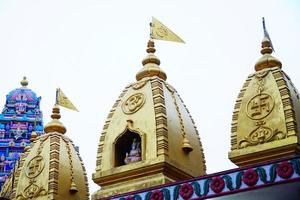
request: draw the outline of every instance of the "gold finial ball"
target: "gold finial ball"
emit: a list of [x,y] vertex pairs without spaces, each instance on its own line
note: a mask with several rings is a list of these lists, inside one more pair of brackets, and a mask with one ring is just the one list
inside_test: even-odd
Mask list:
[[22,86],[25,87],[29,84],[28,83],[26,76],[24,76],[20,83],[21,83]]

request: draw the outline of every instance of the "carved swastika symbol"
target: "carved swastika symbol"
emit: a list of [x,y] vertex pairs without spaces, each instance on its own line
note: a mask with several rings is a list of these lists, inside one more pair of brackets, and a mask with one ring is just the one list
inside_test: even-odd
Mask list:
[[44,167],[44,160],[42,156],[39,155],[31,159],[27,165],[26,170],[26,174],[28,178],[34,178],[39,175],[42,171]]
[[270,114],[274,106],[274,101],[272,97],[268,94],[264,93],[260,93],[262,94],[259,94],[250,99],[247,104],[247,113],[248,117],[252,119],[257,120],[264,118]]

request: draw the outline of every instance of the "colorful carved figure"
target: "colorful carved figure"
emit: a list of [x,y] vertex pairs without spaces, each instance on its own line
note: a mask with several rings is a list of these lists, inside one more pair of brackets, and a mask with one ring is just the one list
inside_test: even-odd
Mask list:
[[14,166],[16,161],[19,159],[20,155],[24,150],[24,147],[28,145],[30,142],[31,133],[34,131],[39,135],[43,133],[43,129],[42,114],[40,110],[40,103],[41,97],[37,97],[36,93],[27,87],[28,83],[25,77],[21,82],[21,87],[11,91],[6,96],[6,102],[3,110],[0,116],[0,183],[0,188]]
[[130,153],[126,152],[126,156],[124,160],[125,164],[128,164],[136,162],[141,161],[141,155],[140,142],[138,142],[136,138],[134,138],[132,143]]

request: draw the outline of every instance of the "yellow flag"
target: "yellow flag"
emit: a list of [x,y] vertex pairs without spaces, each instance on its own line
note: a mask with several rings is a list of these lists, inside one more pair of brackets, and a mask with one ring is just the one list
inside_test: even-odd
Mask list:
[[62,91],[59,87],[57,90],[56,99],[57,97],[56,101],[58,102],[55,102],[59,105],[72,110],[77,111],[78,111],[77,109],[64,93]]
[[167,27],[164,25],[159,21],[156,18],[152,17],[151,30],[151,37],[152,39],[165,40],[169,41],[185,43],[182,39],[173,32]]

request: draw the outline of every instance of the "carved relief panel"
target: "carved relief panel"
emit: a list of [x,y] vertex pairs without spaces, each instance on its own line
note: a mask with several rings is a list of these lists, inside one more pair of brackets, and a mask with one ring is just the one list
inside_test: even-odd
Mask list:
[[280,93],[275,79],[270,68],[261,72],[257,72],[252,78],[246,91],[242,101],[241,108],[239,114],[237,130],[237,148],[240,149],[277,140],[285,138],[286,133],[286,129],[282,102]]

